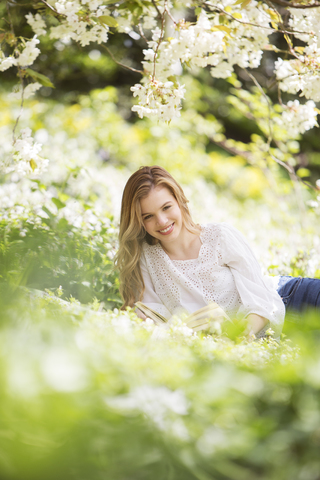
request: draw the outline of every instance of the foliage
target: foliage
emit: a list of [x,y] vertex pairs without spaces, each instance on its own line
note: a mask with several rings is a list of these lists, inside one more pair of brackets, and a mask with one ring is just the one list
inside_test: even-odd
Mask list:
[[58,219],[47,210],[49,214],[48,218],[43,218],[41,225],[36,225],[29,221],[21,222],[20,226],[14,226],[2,221],[0,225],[0,264],[1,280],[6,282],[14,288],[21,286],[26,286],[41,290],[59,290],[60,294],[64,298],[74,297],[83,303],[91,302],[95,299],[103,304],[107,308],[118,306],[121,302],[118,291],[117,279],[113,269],[113,258],[116,246],[116,242],[113,234],[114,228],[110,225],[109,229],[104,228],[99,233],[95,231],[83,231],[70,226],[65,218]]
[[196,336],[177,319],[168,331],[139,320],[133,312],[98,312],[73,303],[65,305],[56,297],[41,298],[1,289],[2,326],[0,335],[1,409],[1,478],[8,480],[57,478],[76,479],[124,478],[221,479],[258,478],[265,479],[315,479],[319,468],[318,403],[319,377],[319,337],[304,331],[304,338],[295,337],[295,345],[285,337],[279,346],[272,338],[248,344],[244,339],[235,342],[223,337]]

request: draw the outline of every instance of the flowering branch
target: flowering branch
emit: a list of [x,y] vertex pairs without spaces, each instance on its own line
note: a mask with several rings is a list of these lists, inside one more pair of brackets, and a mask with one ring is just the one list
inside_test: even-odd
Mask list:
[[214,8],[222,13],[231,19],[239,23],[239,24],[252,26],[260,29],[262,28],[266,30],[269,30],[273,32],[280,32],[286,34],[292,34],[296,33],[301,34],[310,34],[310,32],[306,32],[297,30],[291,30],[293,29],[288,30],[283,28],[281,28],[278,30],[272,27],[266,26],[263,25],[245,21],[235,17],[230,13],[226,11],[222,8],[216,5],[211,5],[210,2],[204,2],[204,3],[213,8]]

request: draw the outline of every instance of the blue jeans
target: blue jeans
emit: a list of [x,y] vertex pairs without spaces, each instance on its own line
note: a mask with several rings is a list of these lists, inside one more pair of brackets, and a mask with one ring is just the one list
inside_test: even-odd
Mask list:
[[300,314],[308,309],[319,309],[319,319],[320,317],[320,279],[306,278],[301,277],[281,276],[279,280],[278,292],[281,297],[286,308],[286,313],[290,314],[290,321],[302,321]]

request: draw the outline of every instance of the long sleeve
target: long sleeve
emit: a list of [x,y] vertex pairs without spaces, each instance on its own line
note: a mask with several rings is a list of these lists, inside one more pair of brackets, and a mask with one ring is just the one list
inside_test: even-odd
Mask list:
[[262,275],[260,267],[250,247],[245,239],[239,231],[230,225],[224,223],[220,225],[221,229],[221,255],[223,263],[229,267],[233,275],[234,279],[241,301],[241,305],[238,311],[239,316],[245,317],[251,313],[257,314],[269,320],[276,333],[280,335],[284,319],[285,308],[281,299],[277,291],[267,284]]
[[156,293],[151,277],[149,273],[145,259],[144,254],[142,254],[140,262],[140,266],[145,286],[145,290],[143,295],[142,302],[150,308],[154,310],[168,319],[171,317],[171,313],[163,303],[159,297]]

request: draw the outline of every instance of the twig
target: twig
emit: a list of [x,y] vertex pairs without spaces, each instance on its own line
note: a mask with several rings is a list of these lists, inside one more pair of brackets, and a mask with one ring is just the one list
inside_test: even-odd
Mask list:
[[48,3],[47,2],[46,0],[39,0],[50,9],[56,14],[60,16],[62,16],[66,18],[68,16],[62,13],[59,13],[55,8]]
[[6,5],[6,9],[8,14],[9,22],[8,22],[10,26],[11,32],[15,38],[15,34],[13,24],[12,18],[9,6],[9,2],[7,0]]
[[166,3],[165,10],[169,17],[171,19],[175,26],[177,26],[177,23],[171,14],[171,13]]
[[279,88],[277,88],[278,92],[278,100],[280,105],[283,106],[283,104],[281,94],[280,84],[278,83],[277,87]]
[[[20,111],[16,119],[12,134],[13,138],[13,145],[15,142],[15,132],[19,122],[21,116],[23,112],[24,96],[24,86],[23,77],[21,73],[21,69],[19,65],[18,67],[18,72],[20,79],[22,91],[20,110]],[[9,5],[9,4],[8,0],[6,3],[6,7],[11,31],[13,36],[15,37],[15,32],[14,30],[12,18]],[[16,52],[16,46],[15,48],[15,54]]]
[[140,20],[138,26],[141,37],[145,40],[146,43],[148,43],[148,41],[144,34],[144,33]]
[[282,0],[269,0],[274,4],[276,4],[285,7],[295,8],[302,9],[313,8],[320,7],[320,3],[318,2],[317,2],[313,4],[304,5],[300,4],[292,3],[290,1]]
[[[152,80],[153,82],[155,80],[156,68],[156,60],[158,51],[161,43],[163,39],[164,34],[165,20],[165,16],[167,5],[167,0],[165,0],[165,6],[162,16],[160,13],[161,17],[161,30],[159,39],[157,45],[154,55],[154,67],[153,71]],[[158,13],[159,11],[157,7]]]
[[155,1],[156,0],[152,0],[152,2],[154,6],[157,11],[158,15],[159,16],[161,17],[162,15]]
[[24,92],[25,88],[24,87],[24,83],[23,78],[21,73],[21,69],[22,68],[18,67],[18,72],[20,79],[22,92],[21,97],[21,101],[20,110],[15,123],[12,134],[13,136],[13,143],[14,145],[16,140],[15,137],[15,132],[19,122],[21,116],[23,112],[24,98]]
[[142,74],[142,76],[144,72],[141,70],[136,69],[132,67],[126,65],[116,60],[114,56],[110,50],[106,45],[101,45],[109,54],[115,63],[127,69],[136,73]]
[[266,100],[267,101],[268,109],[268,118],[269,132],[268,141],[267,143],[269,149],[273,137],[272,132],[271,115],[271,111],[270,100],[263,90],[263,89],[255,77],[245,68],[244,69],[249,77],[250,77],[255,84]]

